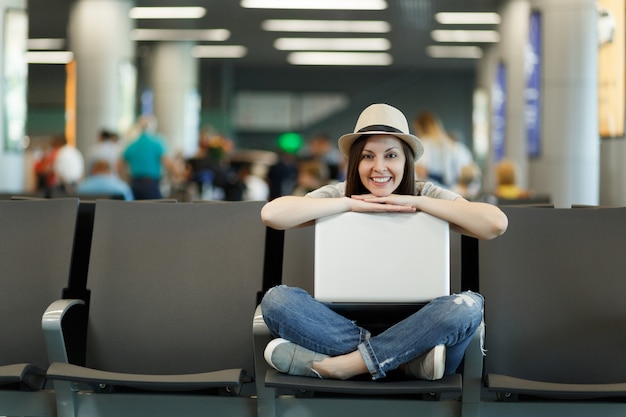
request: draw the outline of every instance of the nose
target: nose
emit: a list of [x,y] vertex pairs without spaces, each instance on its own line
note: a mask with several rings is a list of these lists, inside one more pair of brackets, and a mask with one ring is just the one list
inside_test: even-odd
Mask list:
[[386,164],[384,159],[377,159],[377,161],[375,165],[375,170],[381,173],[385,172],[387,169]]

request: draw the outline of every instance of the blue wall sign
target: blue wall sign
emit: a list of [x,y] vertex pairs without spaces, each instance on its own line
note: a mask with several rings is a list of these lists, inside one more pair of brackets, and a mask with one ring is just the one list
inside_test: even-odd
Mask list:
[[529,36],[526,48],[524,60],[525,88],[525,127],[527,143],[527,151],[529,157],[538,157],[541,152],[541,134],[540,130],[541,126],[541,21],[539,12],[533,11],[530,16],[529,27]]
[[492,135],[492,148],[494,163],[503,159],[505,155],[505,143],[506,121],[506,68],[504,63],[500,62],[497,68],[496,77],[492,86],[492,125],[491,129]]

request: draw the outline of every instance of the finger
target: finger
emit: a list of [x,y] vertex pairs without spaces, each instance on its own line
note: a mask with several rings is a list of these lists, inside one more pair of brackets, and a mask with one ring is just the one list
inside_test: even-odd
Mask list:
[[365,200],[374,197],[370,194],[365,194],[361,195],[352,195],[351,198],[356,200],[365,201]]

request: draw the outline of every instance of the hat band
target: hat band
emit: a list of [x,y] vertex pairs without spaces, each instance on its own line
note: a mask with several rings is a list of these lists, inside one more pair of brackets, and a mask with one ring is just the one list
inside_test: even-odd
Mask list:
[[390,126],[384,125],[369,125],[371,126],[367,126],[360,129],[356,132],[354,133],[363,133],[373,131],[380,131],[396,133],[405,133],[400,130],[396,128]]

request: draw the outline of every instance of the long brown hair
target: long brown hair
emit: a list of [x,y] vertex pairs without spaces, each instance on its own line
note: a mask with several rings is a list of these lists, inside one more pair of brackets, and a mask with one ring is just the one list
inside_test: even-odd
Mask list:
[[[361,181],[358,170],[359,165],[362,153],[368,138],[374,135],[363,135],[354,141],[351,147],[348,159],[348,163],[346,171],[346,196],[365,194],[369,194],[370,192]],[[415,161],[415,157],[411,148],[406,142],[400,139],[401,144],[405,155],[405,162],[402,179],[399,185],[393,193],[404,195],[416,195],[415,184],[415,170],[414,165]]]

